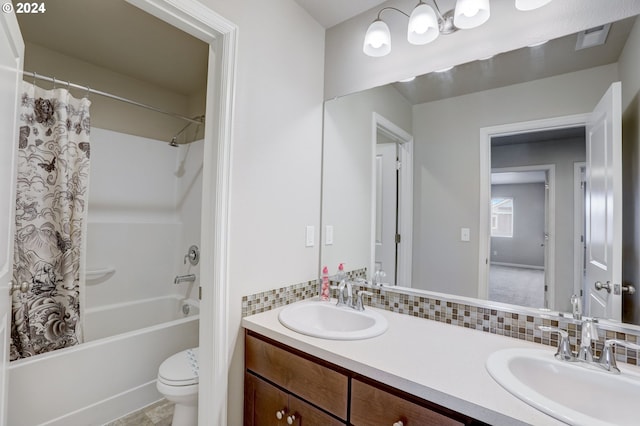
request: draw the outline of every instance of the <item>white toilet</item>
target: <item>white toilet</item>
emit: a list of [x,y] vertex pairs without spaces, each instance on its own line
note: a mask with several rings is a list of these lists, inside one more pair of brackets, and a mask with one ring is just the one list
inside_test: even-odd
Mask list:
[[168,358],[160,365],[157,380],[157,389],[168,400],[175,404],[172,426],[197,426],[198,422],[197,416],[198,406],[198,389],[199,383],[198,348],[193,348],[175,354]]

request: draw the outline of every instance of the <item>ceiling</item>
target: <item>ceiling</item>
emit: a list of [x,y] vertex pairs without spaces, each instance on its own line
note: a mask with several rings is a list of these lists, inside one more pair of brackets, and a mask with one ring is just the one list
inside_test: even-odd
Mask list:
[[[208,46],[201,41],[151,16],[122,0],[55,0],[47,3],[47,14],[17,14],[21,30],[26,41],[128,76],[155,84],[166,89],[188,96],[205,88],[208,57]],[[413,104],[417,104],[509,85],[616,62],[632,27],[633,17],[612,26],[605,46],[575,51],[576,35],[564,37],[535,48],[526,48],[498,55],[488,60],[470,62],[443,73],[431,73],[407,83],[394,83],[395,88]],[[383,0],[295,0],[325,27],[330,27],[372,8],[379,8]],[[438,4],[443,11],[454,6],[456,0],[439,0]],[[407,1],[405,10],[409,12],[414,2]]]
[[208,58],[208,45],[127,3],[123,0],[58,0],[47,2],[46,14],[16,14],[23,37],[26,41],[119,73],[154,84],[182,95],[188,96],[202,90],[206,85]]
[[379,5],[387,0],[294,0],[301,6],[318,22],[325,28],[329,28]]
[[567,36],[552,40],[543,45],[535,47],[527,47],[503,53],[486,60],[478,60],[460,65],[446,72],[435,72],[420,76],[411,82],[403,83],[399,82],[392,84],[410,103],[414,105],[506,86],[577,71],[617,62],[632,28],[635,18],[629,18],[612,24],[605,44],[576,51],[577,34]]

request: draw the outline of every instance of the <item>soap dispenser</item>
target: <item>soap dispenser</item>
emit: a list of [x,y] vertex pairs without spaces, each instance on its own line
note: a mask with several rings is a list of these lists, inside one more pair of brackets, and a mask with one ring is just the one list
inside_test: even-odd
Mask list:
[[322,274],[321,291],[320,297],[321,301],[329,301],[330,299],[330,288],[328,272],[328,267],[324,266],[322,270]]

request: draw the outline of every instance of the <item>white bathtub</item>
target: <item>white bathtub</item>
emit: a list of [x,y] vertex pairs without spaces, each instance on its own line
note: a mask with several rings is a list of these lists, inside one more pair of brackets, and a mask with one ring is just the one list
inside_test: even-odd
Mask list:
[[[135,302],[90,309],[85,313],[85,343],[78,346],[12,362],[9,367],[9,412],[8,424],[18,426],[44,425],[69,426],[101,425],[138,409],[160,399],[161,395],[156,390],[155,381],[159,365],[169,356],[184,349],[198,346],[198,312],[197,301],[190,300],[184,301],[178,297],[168,296]],[[182,308],[185,304],[189,306],[189,315],[183,314]]]

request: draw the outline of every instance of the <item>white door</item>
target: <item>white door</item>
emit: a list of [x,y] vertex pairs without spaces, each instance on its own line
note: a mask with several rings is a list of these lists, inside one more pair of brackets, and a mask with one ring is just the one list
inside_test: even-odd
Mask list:
[[0,360],[0,426],[6,425],[7,417],[7,372],[9,352],[10,325],[11,309],[9,290],[11,286],[13,263],[13,251],[15,203],[15,150],[17,143],[18,128],[17,123],[18,91],[23,63],[24,44],[21,36],[16,18],[13,13],[1,13],[0,18],[1,33],[0,42],[0,176]]
[[[622,237],[621,138],[621,82],[616,82],[611,85],[590,116],[586,128],[586,207],[585,211],[586,229],[586,273],[585,282],[586,314],[593,317],[607,318],[620,321],[622,300],[621,292],[622,266]],[[602,285],[600,290],[596,289],[596,282]]]
[[383,281],[395,286],[397,246],[396,242],[397,224],[397,155],[395,143],[376,144],[376,205],[375,256],[376,270],[382,270],[386,273],[386,277]]

